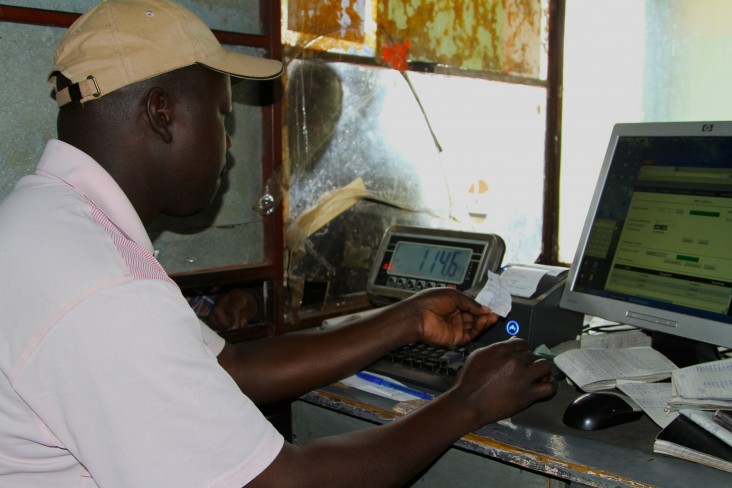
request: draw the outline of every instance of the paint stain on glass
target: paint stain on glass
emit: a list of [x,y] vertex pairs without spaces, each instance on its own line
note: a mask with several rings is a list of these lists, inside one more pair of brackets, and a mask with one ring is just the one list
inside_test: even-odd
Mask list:
[[406,61],[414,61],[464,69],[538,78],[540,74],[540,60],[543,55],[541,25],[542,15],[541,0],[322,0],[316,3],[309,0],[283,0],[283,9],[286,13],[287,24],[282,38],[291,46],[303,46],[322,51],[359,51],[358,43],[380,46],[369,52],[385,65],[406,70]]
[[366,13],[366,0],[320,0],[316,2],[309,0],[287,0],[287,26],[289,30],[319,36],[327,36],[350,41],[363,42],[365,34],[364,20]]
[[538,77],[540,68],[541,44],[541,1],[537,0],[413,0],[388,1],[378,2],[378,36],[382,43],[406,40],[410,41],[410,60],[480,71],[489,71],[515,75]]

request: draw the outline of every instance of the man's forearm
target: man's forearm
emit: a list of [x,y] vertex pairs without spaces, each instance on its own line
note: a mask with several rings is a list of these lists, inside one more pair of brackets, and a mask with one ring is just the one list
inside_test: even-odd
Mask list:
[[228,344],[219,356],[219,362],[235,380],[245,394],[257,403],[264,404],[292,398],[313,389],[338,380],[362,368],[397,346],[416,340],[418,336],[414,328],[404,323],[403,310],[394,309],[393,314],[387,313],[372,316],[360,323],[324,331],[306,331],[283,336],[236,344]]
[[319,439],[302,446],[285,445],[283,450],[271,466],[248,486],[287,487],[332,486],[385,487],[402,485],[464,434],[478,428],[479,421],[470,408],[462,408],[461,403],[447,395],[387,425]]

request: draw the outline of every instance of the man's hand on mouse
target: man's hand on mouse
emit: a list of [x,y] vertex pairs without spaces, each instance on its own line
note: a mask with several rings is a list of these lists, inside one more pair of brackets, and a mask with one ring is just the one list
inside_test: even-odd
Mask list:
[[526,408],[537,401],[554,395],[557,389],[557,383],[551,379],[551,362],[535,355],[529,350],[528,343],[521,339],[513,338],[506,341],[493,344],[472,353],[468,358],[458,377],[456,384],[451,391],[460,394],[466,394],[464,404],[474,406],[478,420],[476,427],[508,417]]

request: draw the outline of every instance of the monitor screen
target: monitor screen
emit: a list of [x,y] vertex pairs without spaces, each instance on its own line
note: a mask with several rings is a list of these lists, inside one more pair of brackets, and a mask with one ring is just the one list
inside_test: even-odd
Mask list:
[[614,129],[561,301],[562,307],[610,320],[713,345],[732,347],[732,314],[730,310],[732,294],[732,122],[617,124]]

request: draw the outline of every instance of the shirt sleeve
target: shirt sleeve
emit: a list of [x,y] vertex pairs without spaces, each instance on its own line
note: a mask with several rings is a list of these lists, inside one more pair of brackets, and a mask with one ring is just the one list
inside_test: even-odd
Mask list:
[[180,293],[173,285],[157,280],[132,280],[97,292],[65,314],[51,327],[15,381],[17,390],[56,438],[48,441],[68,451],[86,468],[99,486],[175,487],[242,487],[270,465],[279,452],[285,440],[217,363],[216,355],[224,343],[210,335],[216,333],[201,324]]

